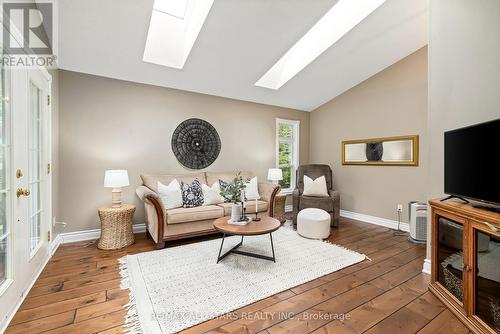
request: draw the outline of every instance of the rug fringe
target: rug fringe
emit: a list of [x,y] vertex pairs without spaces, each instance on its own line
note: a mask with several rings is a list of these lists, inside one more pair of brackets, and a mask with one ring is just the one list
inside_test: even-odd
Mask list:
[[355,254],[359,254],[365,257],[365,259],[372,261],[369,257],[364,254],[360,253],[357,252],[347,248],[335,243],[330,241],[331,240],[325,239],[324,238],[323,242],[328,244],[333,245],[351,253]]
[[130,281],[127,263],[127,255],[119,259],[119,273],[121,278],[120,287],[122,289],[129,289],[129,303],[123,307],[128,310],[125,319],[124,332],[130,334],[142,334],[143,332],[141,327],[138,313],[136,303],[136,299],[135,294],[130,283]]

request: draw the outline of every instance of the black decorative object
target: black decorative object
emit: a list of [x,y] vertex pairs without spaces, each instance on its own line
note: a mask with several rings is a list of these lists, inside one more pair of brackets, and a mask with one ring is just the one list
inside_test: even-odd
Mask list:
[[366,143],[366,156],[368,161],[381,161],[383,154],[383,143],[381,142],[370,142]]
[[184,166],[191,169],[202,169],[211,165],[217,158],[220,152],[221,146],[221,142],[218,134],[215,128],[209,123],[200,119],[193,118],[184,121],[177,126],[172,136],[171,144],[174,154],[180,163]]
[[259,216],[258,218],[258,212],[256,209],[255,216],[253,219],[253,221],[256,221],[257,222],[261,220]]

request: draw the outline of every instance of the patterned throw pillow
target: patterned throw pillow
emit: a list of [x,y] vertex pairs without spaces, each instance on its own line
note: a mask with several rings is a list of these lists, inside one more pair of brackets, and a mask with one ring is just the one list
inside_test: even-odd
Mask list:
[[190,208],[197,207],[202,205],[204,201],[202,188],[200,183],[196,178],[192,183],[188,183],[182,182],[181,187],[183,203],[183,208]]
[[[229,183],[219,179],[219,184],[221,192],[225,191],[226,189],[229,185]],[[231,199],[229,199],[225,197],[222,195],[220,196],[223,196],[225,204],[226,203],[231,202]]]

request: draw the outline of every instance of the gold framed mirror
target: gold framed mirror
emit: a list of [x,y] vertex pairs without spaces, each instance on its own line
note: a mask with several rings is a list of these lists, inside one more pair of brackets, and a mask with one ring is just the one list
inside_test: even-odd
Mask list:
[[358,140],[342,141],[342,165],[367,165],[390,166],[418,166],[419,158],[419,135],[412,135],[408,136],[404,136],[366,139]]

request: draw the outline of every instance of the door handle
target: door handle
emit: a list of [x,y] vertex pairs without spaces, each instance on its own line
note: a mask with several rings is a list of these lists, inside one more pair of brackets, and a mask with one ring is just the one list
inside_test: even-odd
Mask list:
[[18,188],[16,194],[18,198],[22,196],[26,196],[26,197],[30,195],[30,191],[31,190],[27,189]]

